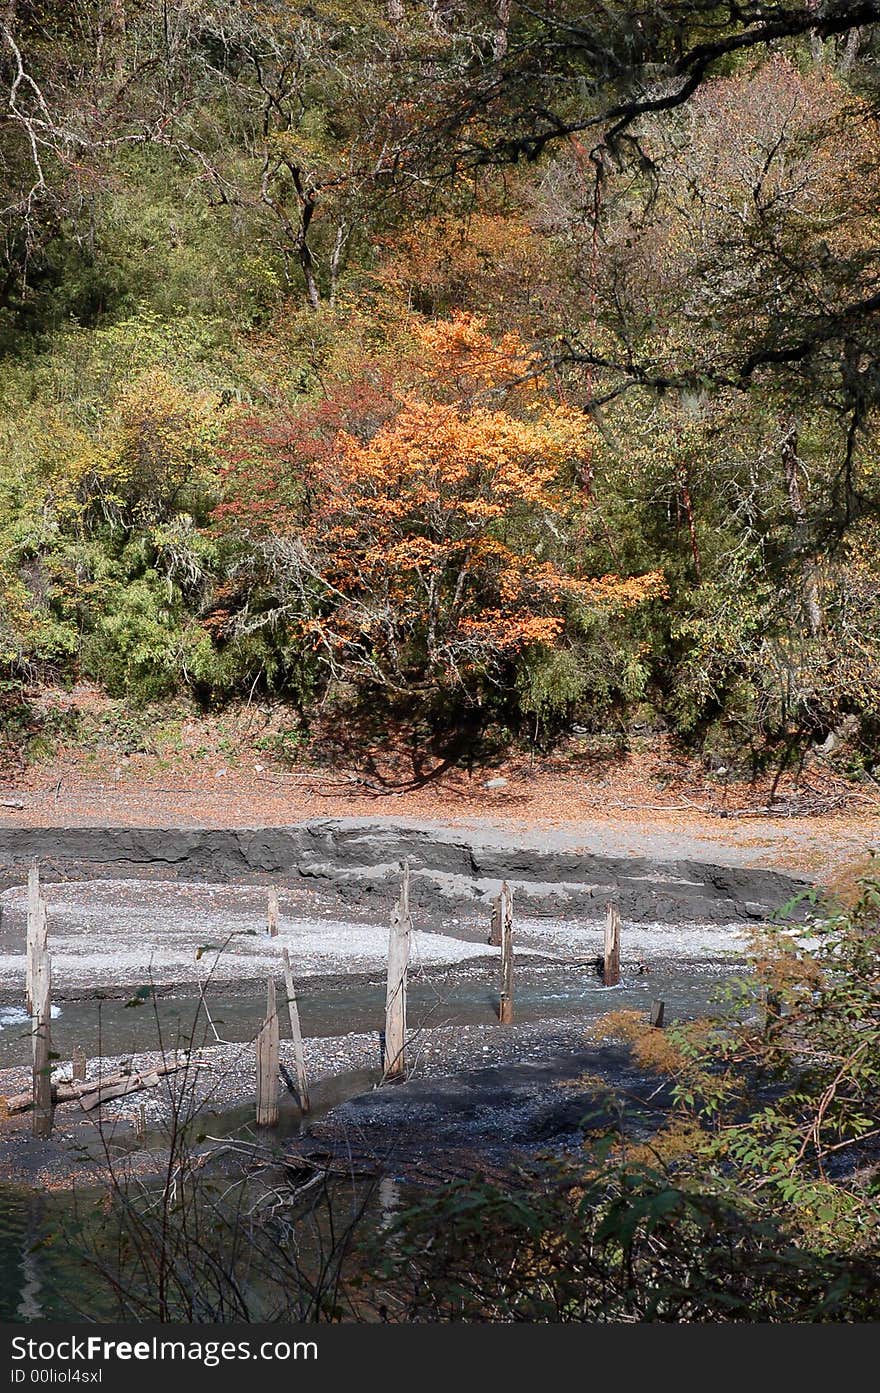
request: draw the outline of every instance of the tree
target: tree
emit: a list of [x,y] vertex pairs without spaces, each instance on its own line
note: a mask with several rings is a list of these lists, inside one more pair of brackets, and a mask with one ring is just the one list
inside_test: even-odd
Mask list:
[[[554,401],[524,344],[511,334],[494,344],[477,317],[459,316],[413,330],[417,351],[406,379],[399,375],[392,396],[364,389],[352,414],[350,394],[283,424],[247,419],[238,425],[227,483],[227,499],[218,511],[225,524],[243,531],[265,556],[279,593],[278,613],[313,646],[331,678],[383,693],[390,702],[408,699],[434,705],[445,692],[470,707],[479,706],[492,686],[505,685],[517,655],[534,648],[556,648],[563,640],[567,613],[580,607],[630,606],[663,590],[661,575],[591,577],[578,563],[574,541],[582,498],[572,480],[585,475],[594,432],[584,415]],[[348,413],[347,426],[338,427],[340,411]]]
[[[513,11],[510,42],[500,66],[476,59],[447,75],[439,105],[426,104],[424,118],[399,159],[402,177],[454,181],[579,150],[590,175],[593,218],[600,239],[606,210],[619,189],[634,222],[651,213],[666,184],[665,148],[655,135],[664,128],[673,140],[692,105],[717,88],[717,78],[742,73],[781,53],[796,60],[808,52],[810,35],[832,43],[861,30],[860,43],[875,43],[879,4],[832,0],[828,3],[717,5],[707,0],[683,0],[673,5],[647,3],[636,15],[629,6],[604,5],[587,9],[577,4]],[[747,344],[735,340],[716,356],[710,343],[701,344],[698,364],[687,354],[662,365],[630,344],[584,342],[578,333],[552,348],[555,362],[573,361],[617,381],[617,387],[640,381],[661,391],[710,378],[746,390],[765,372],[783,377],[825,367],[830,357],[839,365],[840,385],[854,414],[876,399],[880,297],[874,285],[864,286],[864,258],[831,242],[824,262],[815,266],[829,276],[836,293],[806,309],[802,304],[772,315]],[[850,104],[841,138],[853,151],[874,140],[877,106],[871,86],[871,64],[865,61],[855,78],[867,91],[864,105]]]

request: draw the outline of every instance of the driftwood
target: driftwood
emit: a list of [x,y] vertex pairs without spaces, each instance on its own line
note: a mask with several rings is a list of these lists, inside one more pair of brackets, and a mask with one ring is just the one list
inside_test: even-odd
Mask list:
[[[120,1072],[84,1082],[58,1083],[52,1085],[52,1105],[79,1101],[84,1111],[91,1111],[105,1101],[157,1085],[160,1077],[175,1073],[188,1066],[203,1067],[204,1061],[189,1061],[182,1063],[167,1063],[134,1075]],[[11,1114],[30,1110],[33,1105],[32,1091],[8,1096],[5,1100],[6,1111]]]

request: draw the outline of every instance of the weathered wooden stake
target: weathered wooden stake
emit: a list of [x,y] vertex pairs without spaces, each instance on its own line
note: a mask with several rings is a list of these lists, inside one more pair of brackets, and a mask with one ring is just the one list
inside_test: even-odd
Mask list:
[[87,1072],[87,1059],[84,1048],[80,1046],[74,1046],[72,1051],[71,1068],[71,1076],[73,1081],[85,1081]]
[[51,1072],[51,1046],[50,1029],[51,1007],[51,964],[49,952],[45,947],[34,959],[32,1035],[33,1071],[33,1107],[32,1132],[35,1137],[44,1138],[51,1136],[54,1111]]
[[279,1119],[278,1092],[279,1062],[279,1030],[274,979],[268,979],[266,1015],[256,1040],[257,1091],[256,1126],[275,1127]]
[[278,937],[280,912],[277,889],[273,886],[269,890],[268,895],[267,918],[267,930],[270,937]]
[[510,1024],[513,1020],[513,895],[505,881],[502,886],[498,900],[501,935],[501,985],[499,1009],[499,1021],[503,1024]]
[[140,1104],[134,1119],[134,1128],[136,1140],[143,1141],[145,1137],[146,1127],[146,1108],[144,1104]]
[[46,906],[40,892],[40,875],[38,862],[35,860],[30,867],[28,877],[27,929],[26,938],[26,982],[25,986],[26,1008],[29,1015],[34,1016],[34,983],[36,968],[42,952],[46,950],[47,944],[48,922]]
[[607,913],[604,937],[603,975],[604,985],[608,987],[617,985],[620,980],[620,955],[621,921],[618,908],[612,901],[607,904]]
[[301,1110],[304,1114],[310,1110],[310,1104],[298,1008],[288,951],[285,946],[282,953],[283,958],[285,983],[293,1046],[297,1088]]
[[665,1006],[663,1000],[656,999],[651,1002],[649,1022],[652,1027],[659,1028],[663,1028],[664,1024]]
[[490,946],[497,947],[501,947],[502,943],[502,896],[500,892],[493,901],[488,942]]
[[782,1010],[782,999],[780,993],[772,989],[767,989],[765,1000],[765,1011],[764,1032],[765,1036],[770,1034],[779,1023]]
[[410,884],[409,859],[403,862],[403,877],[399,901],[392,911],[390,922],[385,1022],[384,1079],[402,1079],[405,1075],[406,1009],[407,977],[411,943],[412,923],[409,906]]

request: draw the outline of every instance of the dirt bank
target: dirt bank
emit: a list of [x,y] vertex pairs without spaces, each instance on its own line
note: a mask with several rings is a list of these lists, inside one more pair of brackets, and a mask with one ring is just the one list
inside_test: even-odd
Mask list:
[[806,879],[751,865],[606,852],[566,847],[560,839],[520,840],[486,829],[479,833],[377,823],[361,819],[341,819],[265,828],[168,828],[90,827],[0,828],[0,887],[19,881],[30,858],[39,857],[48,877],[135,877],[147,873],[168,879],[225,881],[254,878],[308,886],[350,905],[387,904],[396,888],[403,858],[410,858],[415,907],[427,912],[489,902],[505,879],[513,888],[518,904],[525,912],[598,918],[610,896],[616,899],[625,918],[635,922],[738,922],[764,918],[804,890]]
[[854,864],[864,864],[869,850],[880,846],[880,804],[864,791],[848,789],[838,810],[827,811],[834,798],[811,802],[793,791],[789,808],[811,809],[811,816],[769,816],[760,810],[765,792],[744,788],[726,790],[709,775],[677,771],[662,752],[598,766],[570,761],[558,767],[504,767],[501,772],[485,770],[471,778],[456,770],[423,787],[371,788],[339,773],[288,773],[220,755],[185,769],[163,767],[157,759],[119,757],[108,751],[97,769],[66,758],[31,770],[0,788],[0,828],[265,829],[352,819],[382,827],[405,825],[429,834],[445,830],[488,845],[495,839],[557,851],[581,850],[600,856],[638,856],[660,861],[694,860],[726,866],[755,866],[805,875],[826,884]]

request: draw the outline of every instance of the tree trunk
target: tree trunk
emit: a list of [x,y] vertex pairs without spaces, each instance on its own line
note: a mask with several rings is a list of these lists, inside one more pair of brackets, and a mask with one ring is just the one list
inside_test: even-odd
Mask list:
[[847,34],[839,61],[839,69],[842,76],[847,77],[850,73],[858,56],[861,45],[863,31],[861,27],[856,27]]
[[687,521],[691,549],[695,570],[697,583],[700,584],[702,580],[702,564],[692,501],[686,468],[682,467],[680,478],[681,495]]
[[815,637],[821,632],[823,625],[823,615],[820,602],[816,561],[813,557],[805,554],[809,531],[809,525],[800,489],[797,428],[792,426],[785,435],[782,445],[782,460],[786,479],[789,502],[794,523],[793,540],[796,551],[801,555],[804,603],[811,636]]
[[495,26],[493,38],[493,56],[497,62],[505,57],[508,49],[508,35],[511,5],[511,0],[495,0]]
[[307,240],[309,228],[314,211],[316,197],[314,193],[308,193],[304,199],[300,234],[298,240],[298,254],[305,281],[308,302],[311,309],[316,312],[320,305],[320,296],[316,279],[314,258]]

